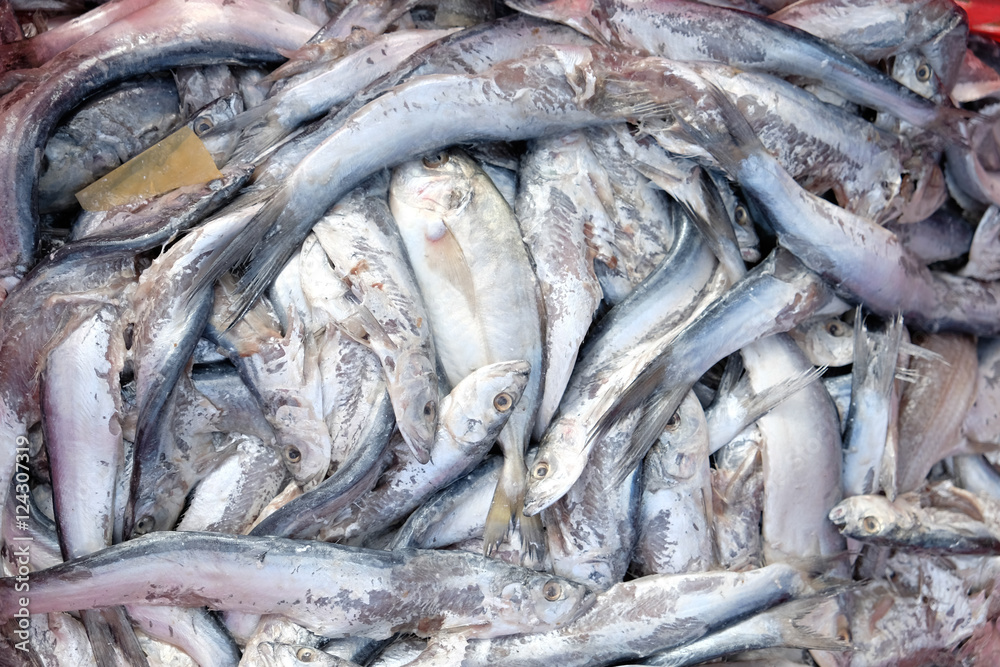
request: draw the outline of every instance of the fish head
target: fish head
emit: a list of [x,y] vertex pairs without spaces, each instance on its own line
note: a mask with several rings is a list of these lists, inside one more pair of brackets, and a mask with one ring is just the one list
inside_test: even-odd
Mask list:
[[308,491],[323,480],[330,465],[330,452],[332,448],[329,432],[324,422],[316,419],[295,419],[294,415],[301,414],[291,406],[281,406],[276,410],[274,419],[276,423],[290,426],[294,424],[294,428],[281,428],[277,446],[279,454],[288,470],[304,491]]
[[437,226],[446,225],[449,218],[460,215],[465,207],[470,203],[474,189],[473,180],[477,172],[477,167],[470,157],[457,150],[440,150],[402,164],[394,169],[390,185],[391,197],[406,207],[420,212],[426,226],[425,235],[430,240],[437,240],[443,232],[437,230]]
[[503,634],[544,632],[570,624],[592,607],[596,600],[596,595],[589,587],[558,576],[532,573],[515,582],[508,583],[499,594],[500,606],[497,619],[492,622],[493,632],[499,631]]
[[162,493],[158,489],[154,488],[137,496],[133,505],[131,514],[127,514],[123,527],[124,534],[129,537],[134,537],[157,531],[168,531],[174,528],[182,511],[186,493],[178,488]]
[[834,507],[827,516],[838,528],[842,534],[863,541],[876,541],[890,539],[898,532],[905,529],[904,513],[885,497],[876,495],[860,495],[847,498]]
[[[552,452],[558,448],[548,448],[544,445],[550,438],[561,439],[560,433],[552,430],[565,426],[559,422],[555,422],[546,434],[535,458],[528,470],[523,512],[527,516],[533,516],[554,503],[570,489],[579,477],[586,464],[586,456],[555,456]],[[571,433],[566,437],[572,437]]]
[[437,373],[429,356],[419,351],[411,353],[405,352],[397,358],[395,371],[398,375],[398,385],[404,389],[395,393],[392,401],[399,429],[405,441],[418,461],[425,464],[430,460],[429,451],[434,442],[440,411]]
[[935,71],[933,64],[925,58],[922,54],[914,52],[906,52],[896,56],[892,67],[891,76],[901,84],[920,95],[937,103],[943,103],[948,97],[944,88],[944,84]]
[[212,156],[217,165],[225,165],[236,150],[242,132],[229,123],[244,111],[244,101],[241,93],[235,92],[216,99],[200,109],[192,116],[189,125]]
[[247,664],[259,667],[284,667],[317,666],[336,667],[351,664],[309,645],[291,644],[276,642],[262,642],[257,645],[256,654],[249,652],[244,656],[244,660]]
[[760,239],[755,229],[754,223],[748,206],[740,203],[735,206],[733,217],[733,225],[743,261],[755,263],[761,260]]
[[567,25],[605,45],[612,45],[614,39],[613,32],[606,19],[606,10],[597,0],[505,0],[505,4],[521,13],[558,22]]
[[502,429],[518,403],[529,380],[531,365],[526,361],[519,360],[495,363],[478,369],[462,380],[452,391],[443,407],[441,427],[447,430],[451,440],[466,448],[491,443]]

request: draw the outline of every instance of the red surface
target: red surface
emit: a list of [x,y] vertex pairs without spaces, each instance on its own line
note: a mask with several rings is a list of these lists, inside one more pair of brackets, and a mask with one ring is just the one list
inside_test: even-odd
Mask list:
[[967,11],[972,32],[981,34],[1000,39],[1000,0],[955,0],[957,4]]

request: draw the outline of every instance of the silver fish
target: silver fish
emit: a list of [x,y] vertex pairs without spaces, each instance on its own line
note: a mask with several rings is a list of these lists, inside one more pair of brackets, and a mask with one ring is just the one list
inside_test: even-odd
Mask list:
[[709,429],[703,410],[693,394],[689,394],[681,404],[672,421],[668,423],[663,435],[650,449],[643,461],[642,495],[639,523],[639,534],[633,557],[640,575],[693,573],[714,569],[715,561],[711,527],[713,520],[713,501],[709,463]]
[[518,220],[534,265],[545,309],[545,350],[546,368],[543,389],[535,422],[534,436],[540,439],[556,411],[572,372],[580,346],[602,298],[587,240],[594,232],[587,228],[607,227],[610,235],[611,223],[601,197],[610,196],[599,189],[600,169],[583,133],[575,132],[555,138],[537,140],[521,160],[516,210]]
[[388,182],[377,178],[366,188],[360,188],[340,202],[315,225],[313,232],[332,264],[334,275],[350,287],[352,293],[371,314],[378,327],[361,340],[377,354],[383,368],[399,429],[419,460],[426,462],[427,450],[432,444],[439,411],[435,343],[431,336],[432,321],[427,312],[417,279],[408,263],[404,241],[392,217],[386,198]]
[[560,665],[607,665],[684,644],[747,615],[809,592],[810,586],[798,571],[783,563],[743,573],[717,572],[682,575],[653,575],[618,584],[598,597],[595,605],[575,622],[563,628],[546,633],[485,641],[471,641],[460,655],[461,664],[469,666],[504,663],[539,666],[558,661]]
[[[15,222],[3,226],[0,262],[0,297],[4,296],[33,263],[37,221],[31,194],[39,166],[40,150],[60,116],[100,87],[131,74],[143,63],[157,63],[158,68],[233,59],[233,43],[244,44],[240,58],[249,61],[273,61],[278,57],[277,48],[298,46],[314,29],[307,21],[253,0],[240,0],[225,6],[210,2],[184,3],[184,12],[169,3],[158,3],[130,14],[127,20],[121,21],[76,44],[48,66],[49,75],[42,83],[22,87],[16,95],[5,98],[5,114],[8,118],[19,117],[30,121],[6,124],[0,136],[0,145],[6,146],[11,159],[3,161],[4,187],[0,194]],[[135,34],[147,35],[142,41],[134,39]]]
[[[506,463],[487,521],[486,548],[488,554],[505,538],[512,525],[518,526],[529,559],[538,559],[545,543],[539,518],[527,519],[522,513],[526,469],[523,458],[541,395],[543,367],[542,319],[543,309],[538,285],[514,214],[485,174],[468,156],[455,152],[444,152],[396,167],[390,191],[390,203],[425,303],[438,354],[449,382],[453,385],[481,366],[502,361],[524,359],[532,371],[521,398],[498,437]],[[507,310],[493,309],[496,303],[509,303]]]
[[[594,595],[587,588],[565,580],[466,553],[409,550],[393,552],[370,551],[317,542],[300,542],[271,538],[234,537],[203,533],[153,533],[32,576],[32,606],[35,613],[134,602],[207,606],[217,609],[281,614],[321,635],[361,634],[380,639],[403,629],[426,635],[437,630],[461,627],[475,636],[494,637],[523,632],[542,632],[570,623],[593,605]],[[17,608],[13,577],[0,579],[5,594],[0,599],[0,617],[10,618]],[[87,580],[81,580],[78,572],[88,572]],[[217,560],[219,552],[227,554],[224,561]]]
[[503,427],[509,420],[529,381],[530,370],[526,361],[494,363],[478,369],[462,380],[442,402],[441,418],[428,463],[422,464],[403,454],[397,448],[390,453],[391,464],[384,471],[373,489],[350,505],[347,515],[322,532],[322,540],[370,544],[385,530],[419,506],[433,491],[464,475],[481,462]]
[[883,496],[869,495],[858,495],[847,498],[830,511],[830,519],[845,535],[866,543],[956,554],[965,553],[996,554],[1000,548],[1000,502],[953,487],[947,480],[919,490],[901,494],[891,501]]

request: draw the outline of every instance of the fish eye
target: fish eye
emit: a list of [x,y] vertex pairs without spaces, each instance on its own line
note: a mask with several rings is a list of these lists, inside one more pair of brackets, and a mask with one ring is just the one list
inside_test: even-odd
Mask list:
[[932,73],[930,66],[926,63],[921,63],[917,68],[915,72],[916,78],[921,82],[926,82],[930,80]]
[[448,163],[449,157],[447,153],[441,152],[434,155],[424,157],[422,161],[425,167],[433,169],[438,168]]
[[561,584],[554,580],[550,580],[543,585],[542,593],[546,600],[551,601],[555,601],[561,598],[563,594],[563,590]]
[[137,535],[143,535],[152,531],[155,526],[155,519],[150,515],[143,515],[135,525],[133,532]]
[[209,116],[201,116],[194,121],[193,128],[196,135],[201,136],[214,128],[214,122]]
[[314,662],[317,656],[314,649],[307,647],[303,647],[298,649],[296,653],[296,659],[302,662]]
[[503,392],[496,395],[493,400],[493,405],[496,410],[502,413],[507,411],[513,406],[513,399],[507,392]]
[[536,479],[541,479],[545,478],[548,474],[550,469],[548,464],[545,462],[540,462],[534,466],[532,470],[532,476]]
[[866,516],[862,522],[862,527],[865,532],[872,534],[879,532],[881,528],[881,523],[875,516]]
[[284,457],[287,462],[293,464],[298,464],[301,460],[301,454],[300,450],[293,446],[288,446],[284,451]]
[[847,328],[842,321],[836,319],[831,321],[826,325],[826,329],[829,334],[836,337],[841,337],[847,334]]
[[665,428],[669,430],[675,430],[679,427],[681,422],[681,418],[679,412],[675,412],[666,424]]
[[427,418],[432,419],[436,414],[436,405],[434,401],[428,401],[424,406],[422,410],[423,415]]
[[734,218],[736,223],[742,227],[746,227],[749,222],[749,214],[746,208],[741,204],[736,206],[734,214]]

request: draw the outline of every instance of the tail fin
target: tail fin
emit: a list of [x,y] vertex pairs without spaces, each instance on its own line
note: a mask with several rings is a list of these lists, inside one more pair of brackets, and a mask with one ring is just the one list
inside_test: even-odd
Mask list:
[[117,667],[121,662],[116,649],[120,650],[127,664],[137,667],[148,667],[148,661],[138,642],[130,622],[125,614],[124,608],[119,606],[100,609],[81,610],[80,614],[91,644],[98,667]]

